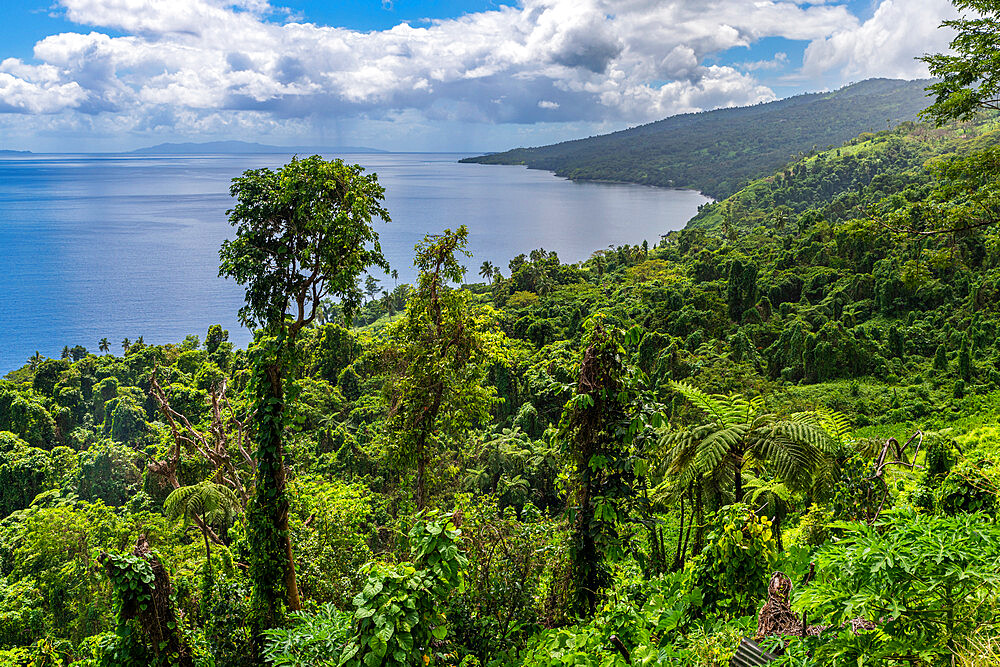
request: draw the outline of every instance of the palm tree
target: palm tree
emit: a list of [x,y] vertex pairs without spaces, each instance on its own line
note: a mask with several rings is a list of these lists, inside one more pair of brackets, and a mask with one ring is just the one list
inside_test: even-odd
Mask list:
[[130,349],[132,344],[130,340],[127,337],[123,339],[121,343],[123,350],[125,354],[128,354],[129,350]]
[[706,414],[707,420],[700,425],[664,432],[659,444],[663,470],[675,478],[675,485],[682,490],[698,480],[731,470],[732,496],[737,503],[744,498],[743,471],[745,466],[769,466],[776,477],[791,491],[806,490],[829,454],[833,453],[839,444],[824,426],[821,416],[814,412],[794,414],[786,420],[766,411],[763,398],[746,399],[740,395],[709,395],[686,383],[671,382],[671,387]]
[[70,349],[68,346],[64,346],[63,351],[62,349],[61,357],[62,359],[66,359],[70,357],[71,355]]
[[107,354],[110,349],[110,345],[109,341],[107,337],[103,337],[99,343],[99,350],[103,353]]
[[479,275],[484,278],[487,283],[490,282],[495,272],[495,268],[490,261],[484,261],[481,266],[479,271]]
[[398,270],[394,269],[391,272],[391,277],[393,278],[394,282],[394,287],[398,287]]
[[44,359],[44,357],[36,350],[35,354],[28,359],[29,366],[31,370],[36,370],[41,364]]
[[182,517],[186,528],[191,522],[197,523],[202,531],[205,544],[207,569],[211,569],[210,547],[208,526],[213,523],[230,524],[242,507],[236,493],[226,486],[206,480],[197,484],[177,488],[165,499],[164,508],[167,518],[172,521]]

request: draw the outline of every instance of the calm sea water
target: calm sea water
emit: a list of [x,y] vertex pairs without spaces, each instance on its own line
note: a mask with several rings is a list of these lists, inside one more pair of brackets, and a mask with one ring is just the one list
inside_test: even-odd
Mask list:
[[[203,336],[209,325],[220,322],[238,345],[245,345],[250,336],[236,321],[243,295],[240,286],[217,277],[219,245],[232,231],[226,220],[229,180],[247,169],[285,164],[288,155],[196,156],[40,155],[0,157],[0,374],[20,366],[36,351],[56,358],[64,346],[80,344],[95,352],[100,339],[107,336],[120,354],[120,340],[142,336],[147,343],[179,342],[189,332]],[[507,273],[507,262],[515,255],[539,247],[557,251],[563,261],[577,261],[610,244],[657,242],[660,234],[682,227],[706,198],[697,193],[628,185],[574,183],[524,168],[457,164],[458,154],[360,154],[343,157],[379,174],[392,222],[378,227],[386,257],[404,280],[412,279],[413,248],[423,235],[466,223],[470,231],[469,280],[478,279],[478,266],[487,259]],[[391,290],[392,278],[377,275]]]

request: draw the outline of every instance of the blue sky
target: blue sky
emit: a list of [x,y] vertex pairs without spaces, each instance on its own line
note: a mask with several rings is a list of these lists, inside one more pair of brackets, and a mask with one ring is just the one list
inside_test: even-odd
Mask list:
[[232,0],[5,0],[0,35],[0,147],[39,150],[121,150],[156,142],[237,139],[287,145],[366,145],[393,150],[496,150],[515,145],[533,145],[609,131],[684,112],[761,102],[803,92],[833,88],[872,76],[916,78],[926,73],[913,57],[946,48],[949,36],[936,26],[954,13],[948,0],[568,0],[471,1],[363,0],[355,2]]

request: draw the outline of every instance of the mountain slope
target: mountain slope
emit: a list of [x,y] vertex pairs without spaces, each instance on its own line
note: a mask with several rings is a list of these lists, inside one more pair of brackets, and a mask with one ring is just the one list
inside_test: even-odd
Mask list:
[[727,198],[702,207],[686,227],[717,231],[733,230],[745,232],[758,226],[803,230],[821,220],[834,224],[859,217],[883,197],[899,195],[910,201],[924,197],[933,179],[927,168],[928,161],[950,155],[959,156],[1000,144],[1000,114],[987,114],[973,122],[953,123],[939,129],[927,123],[904,122],[891,131],[865,133],[841,146],[793,162],[776,172],[754,180]]
[[573,179],[623,181],[659,186],[695,188],[714,198],[727,197],[751,179],[770,174],[802,153],[840,144],[866,131],[886,129],[886,125],[914,119],[929,103],[924,89],[930,82],[872,79],[829,93],[807,94],[760,105],[680,115],[619,132],[535,148],[524,148],[462,160],[482,164],[523,164],[530,168],[554,171],[557,175]]

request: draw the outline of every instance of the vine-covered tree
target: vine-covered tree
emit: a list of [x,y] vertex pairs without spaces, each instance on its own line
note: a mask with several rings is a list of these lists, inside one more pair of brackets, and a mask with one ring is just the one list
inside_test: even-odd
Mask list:
[[470,255],[466,249],[468,233],[464,225],[455,230],[427,236],[416,247],[415,265],[419,270],[418,287],[407,307],[406,315],[390,333],[390,343],[386,353],[390,366],[390,378],[384,387],[389,408],[389,421],[386,431],[391,449],[403,463],[416,466],[415,499],[419,509],[427,505],[427,467],[436,452],[487,418],[491,406],[496,402],[495,389],[486,385],[486,360],[490,353],[490,331],[495,329],[488,312],[475,312],[470,306],[468,292],[449,288],[448,282],[461,282],[465,272],[457,255]]
[[236,238],[224,242],[220,250],[220,276],[227,276],[246,287],[245,305],[240,311],[240,319],[247,327],[260,328],[251,354],[257,474],[248,513],[247,531],[253,595],[253,631],[259,643],[262,630],[281,622],[285,609],[299,610],[300,604],[288,527],[288,507],[283,440],[285,424],[285,379],[295,362],[294,345],[298,333],[315,318],[323,297],[340,297],[345,316],[350,319],[363,298],[357,283],[360,275],[373,265],[388,270],[372,220],[390,220],[382,201],[385,193],[374,174],[366,175],[362,167],[314,156],[302,160],[296,159],[276,171],[266,168],[248,171],[233,180],[230,192],[237,202],[229,212],[229,221],[236,229]]
[[571,466],[570,474],[576,491],[570,503],[572,527],[570,554],[576,611],[590,615],[595,614],[602,591],[608,586],[610,572],[606,560],[621,557],[624,548],[620,534],[621,528],[646,514],[643,502],[645,462],[640,455],[642,437],[660,425],[661,411],[637,385],[633,372],[624,361],[626,355],[622,345],[626,337],[638,342],[638,330],[627,335],[595,318],[586,323],[587,339],[573,396],[567,402],[559,423],[558,441]]

